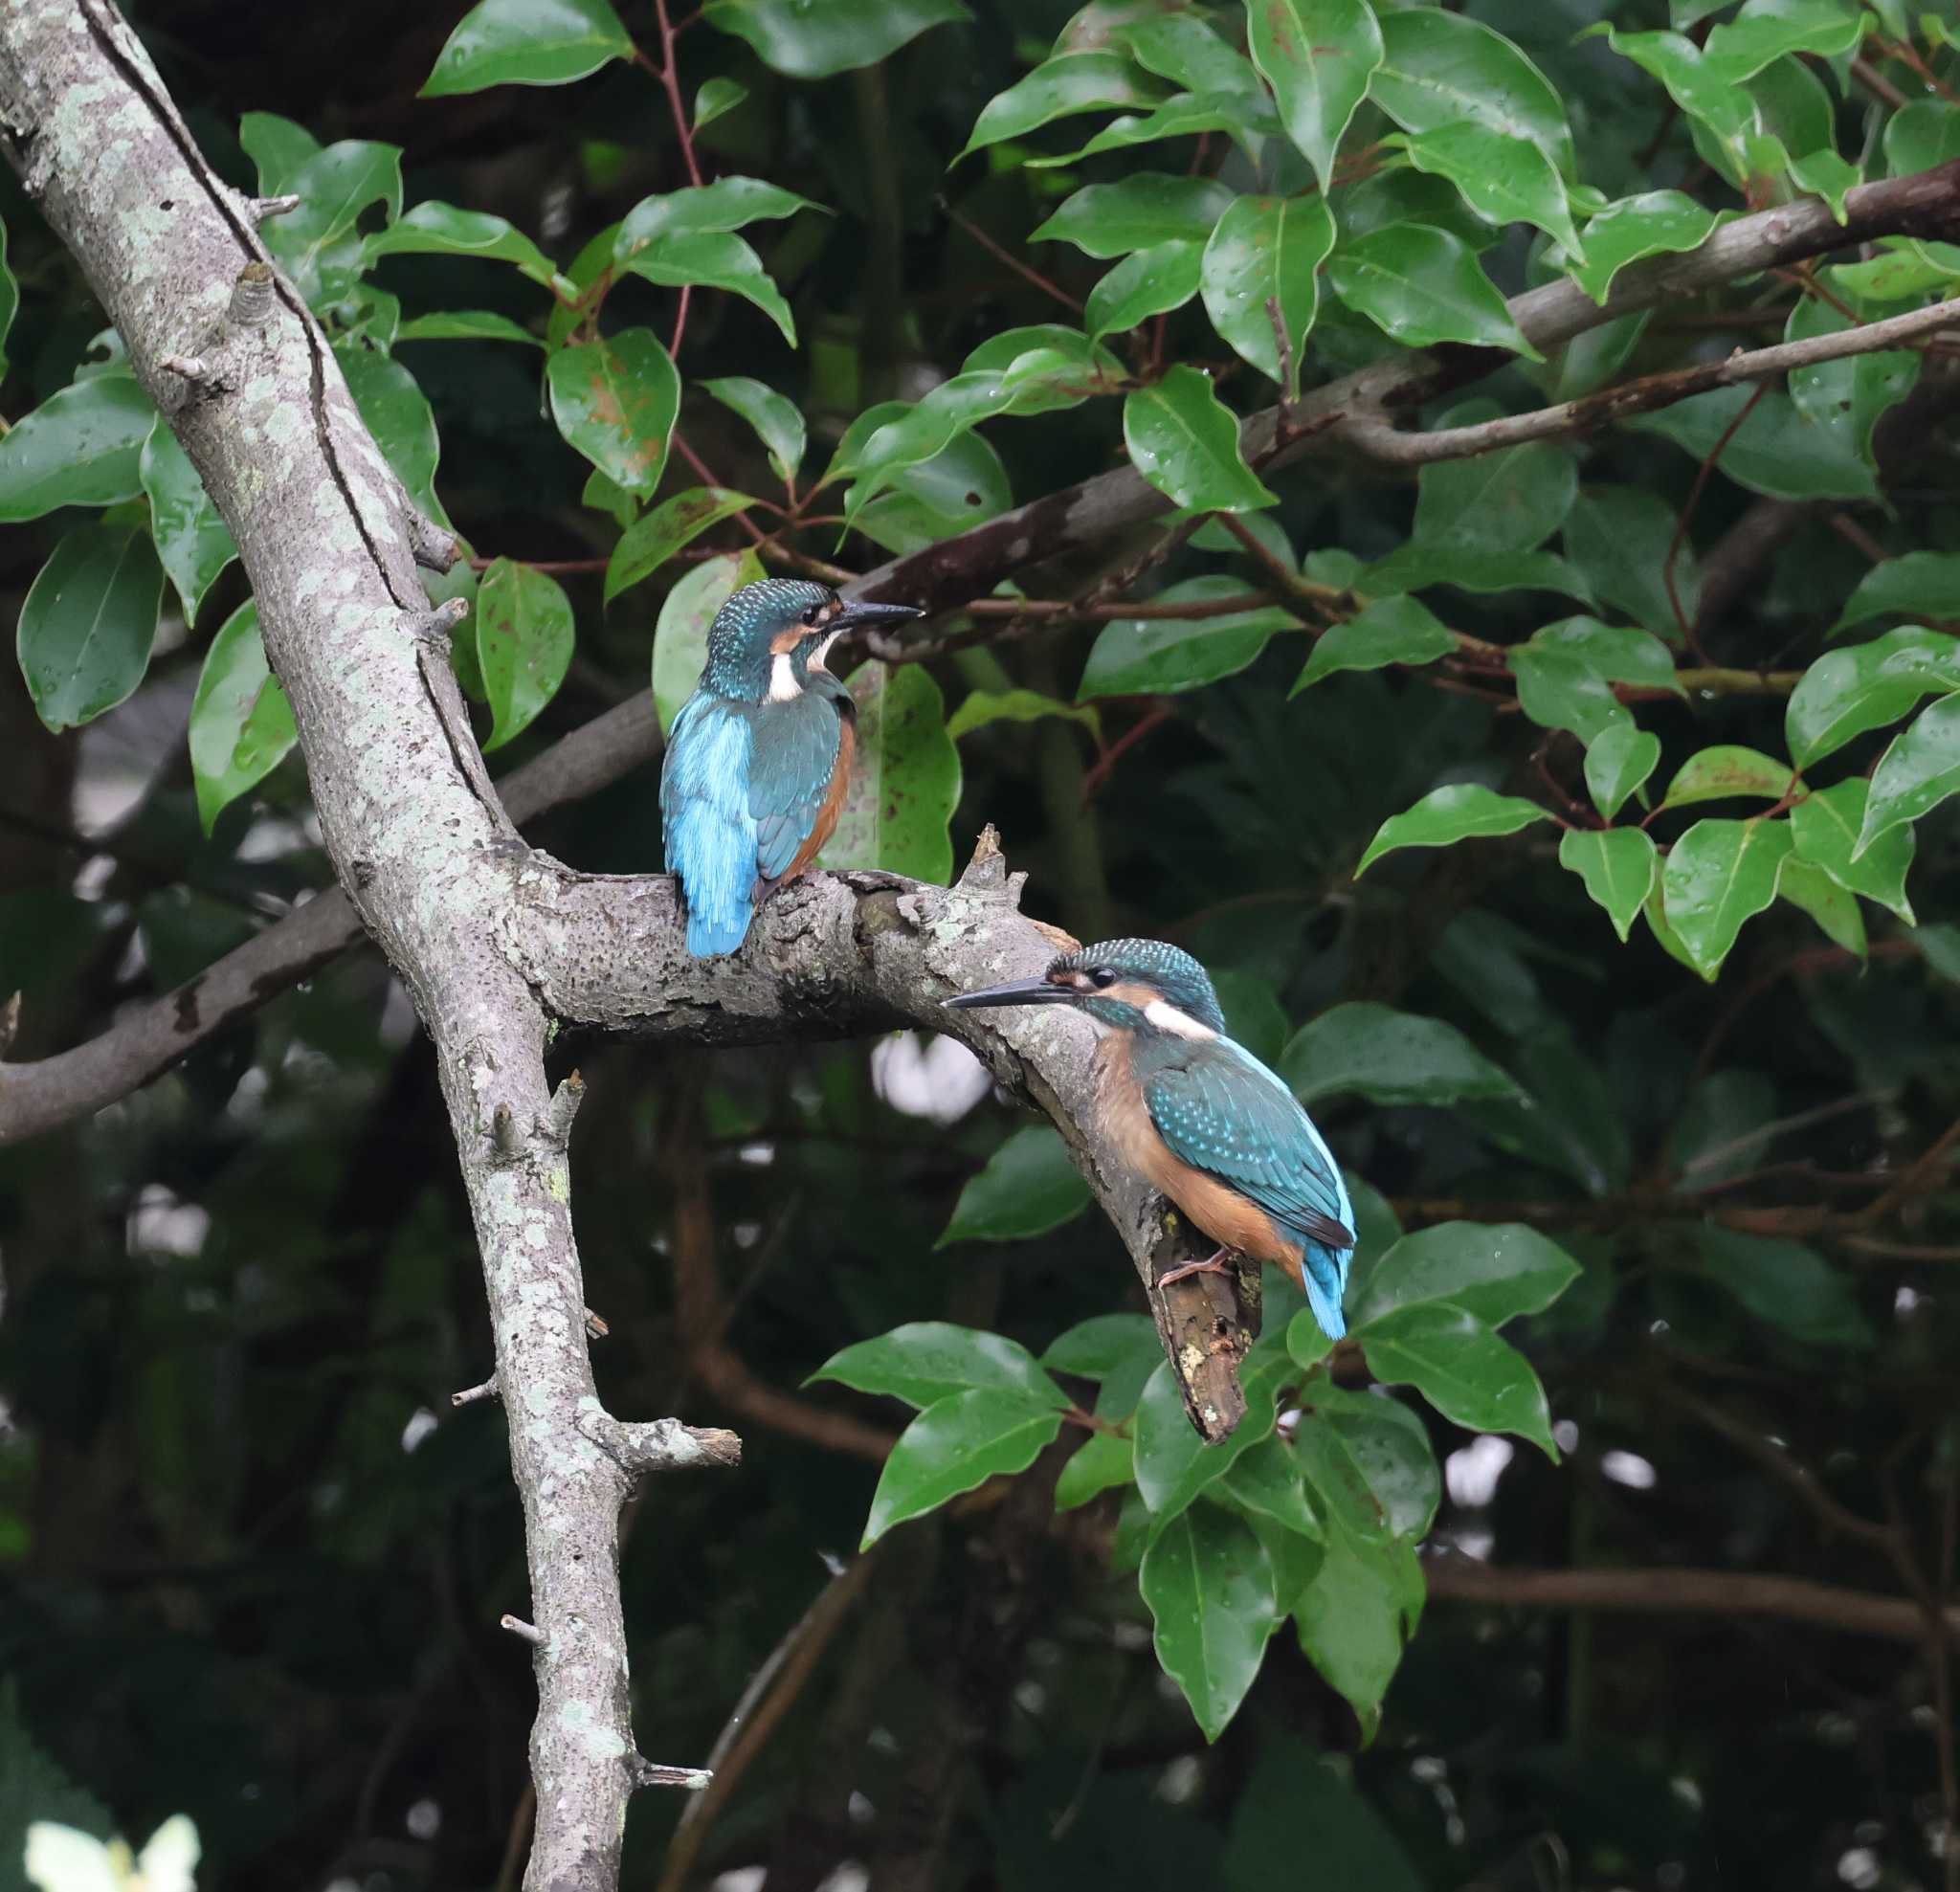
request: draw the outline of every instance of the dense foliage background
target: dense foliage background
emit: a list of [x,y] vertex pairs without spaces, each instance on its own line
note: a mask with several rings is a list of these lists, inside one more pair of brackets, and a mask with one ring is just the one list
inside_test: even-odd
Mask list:
[[[1687,295],[1534,359],[1503,298],[1568,274],[1597,300],[1622,262],[1700,246],[1721,217],[1960,156],[1960,59],[1942,15],[1848,0],[1488,0],[1459,8],[1280,0],[1243,10],[998,0],[711,0],[702,16],[510,0],[483,9],[259,9],[155,0],[135,20],[198,141],[240,189],[302,197],[265,234],[329,327],[363,411],[406,480],[478,553],[460,661],[495,767],[526,756],[646,683],[672,713],[717,597],[761,567],[864,570],[1123,459],[1194,510],[1022,575],[1020,594],[930,625],[930,660],[866,675],[887,771],[843,855],[943,879],[990,820],[1057,926],[1172,937],[1216,970],[1236,1032],[1296,1082],[1360,1187],[1357,1313],[1440,1258],[1422,1358],[1400,1328],[1324,1359],[1272,1281],[1249,1450],[1187,1475],[1146,1450],[1192,1454],[1120,1247],[1053,1153],[949,1051],[908,1040],[720,1055],[565,1043],[590,1088],[574,1149],[578,1223],[608,1405],[741,1430],[740,1475],[660,1481],[633,1512],[624,1571],[641,1750],[698,1762],[775,1650],[711,1795],[635,1802],[627,1883],[917,1887],[1936,1885],[1960,1872],[1944,1600],[1954,1589],[1954,992],[1960,568],[1950,339],[1860,357],[1414,473],[1363,451],[1249,468],[1225,419],[1420,344],[1483,346],[1420,421],[1466,427],[1637,376],[1914,310],[1960,282],[1960,249],[1903,239]],[[0,1153],[0,1892],[31,1817],[141,1836],[179,1811],[197,1820],[207,1887],[513,1885],[527,1826],[528,1650],[495,1627],[528,1592],[498,1407],[448,1401],[489,1369],[482,1291],[432,1061],[406,997],[372,955],[341,959],[100,1117]],[[0,678],[0,991],[22,992],[14,1058],[58,1050],[197,970],[331,876],[232,549],[64,255],[9,178],[0,567],[22,659]],[[1026,1466],[858,1547],[902,1406],[808,1376],[895,1387],[888,1331],[922,1322],[998,1331],[1063,1375],[999,1462]],[[596,871],[659,866],[651,770],[543,823],[539,844]],[[1200,1563],[1185,1614],[1225,1638],[1180,1652],[1142,1559],[1153,1511]],[[1462,1287],[1501,1250],[1517,1292]]]

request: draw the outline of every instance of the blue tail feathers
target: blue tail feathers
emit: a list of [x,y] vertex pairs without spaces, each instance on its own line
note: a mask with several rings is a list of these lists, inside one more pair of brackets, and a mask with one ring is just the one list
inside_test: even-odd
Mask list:
[[1330,1339],[1339,1340],[1348,1332],[1342,1302],[1351,1250],[1335,1251],[1311,1240],[1303,1245],[1303,1271],[1308,1302],[1317,1322]]
[[738,951],[746,936],[752,913],[745,909],[738,918],[719,917],[690,905],[687,916],[686,941],[689,953],[698,958],[728,955]]

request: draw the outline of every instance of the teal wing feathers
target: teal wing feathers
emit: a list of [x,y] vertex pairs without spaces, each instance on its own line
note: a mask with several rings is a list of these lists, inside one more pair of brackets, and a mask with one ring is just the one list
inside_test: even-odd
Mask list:
[[838,707],[823,694],[813,689],[789,701],[767,703],[756,709],[757,730],[748,781],[747,811],[756,830],[755,877],[769,882],[787,873],[813,831],[828,798],[839,750],[841,728]]
[[752,912],[751,893],[756,872],[758,835],[746,790],[754,744],[753,709],[700,692],[689,699],[675,719],[662,769],[660,795],[667,868],[680,879],[686,899],[689,950],[700,958],[735,952],[746,935]]

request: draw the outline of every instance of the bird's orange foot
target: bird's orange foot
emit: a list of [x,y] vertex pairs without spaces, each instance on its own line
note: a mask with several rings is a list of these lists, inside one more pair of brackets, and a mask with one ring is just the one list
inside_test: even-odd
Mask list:
[[1230,1273],[1230,1258],[1235,1252],[1221,1246],[1209,1259],[1183,1264],[1169,1271],[1158,1278],[1156,1285],[1161,1288],[1192,1276],[1203,1273]]

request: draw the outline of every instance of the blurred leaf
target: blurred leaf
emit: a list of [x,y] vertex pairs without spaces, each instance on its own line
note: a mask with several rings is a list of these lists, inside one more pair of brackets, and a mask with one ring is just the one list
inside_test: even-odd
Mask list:
[[0,375],[4,375],[8,365],[6,345],[19,303],[18,282],[7,262],[8,236],[4,224],[0,224]]
[[547,373],[553,417],[566,441],[627,492],[648,496],[656,490],[665,464],[679,403],[679,379],[666,351],[650,330],[635,327],[603,340],[568,345],[549,358]]
[[997,1476],[1024,1471],[1058,1433],[1062,1420],[1060,1411],[1034,1403],[1020,1391],[982,1386],[940,1399],[921,1413],[902,1435],[882,1469],[859,1547],[866,1550],[895,1525],[925,1513]]
[[270,673],[259,631],[256,603],[250,600],[228,617],[215,634],[204,660],[189,719],[189,743],[199,812],[204,833],[210,835],[222,810],[267,776],[298,744],[291,706],[280,683]]
[[1088,185],[1075,191],[1028,237],[1030,242],[1067,241],[1093,257],[1107,258],[1178,240],[1204,242],[1234,199],[1232,192],[1213,179],[1140,171],[1109,184]]
[[1747,79],[1777,58],[1799,53],[1829,58],[1848,53],[1858,46],[1867,23],[1860,9],[1838,0],[1748,0],[1735,18],[1712,28],[1705,44],[1706,58],[1732,83]]
[[1617,828],[1603,830],[1570,830],[1560,838],[1559,862],[1582,878],[1589,896],[1606,911],[1622,944],[1627,941],[1633,922],[1652,892],[1659,869],[1659,858],[1653,840],[1639,828]]
[[1015,1129],[963,1189],[949,1222],[934,1246],[940,1249],[958,1241],[999,1241],[1023,1239],[1041,1235],[1071,1220],[1091,1203],[1092,1192],[1070,1158],[1058,1133],[1051,1124],[1035,1124]]
[[1419,1618],[1423,1590],[1419,1565],[1392,1540],[1372,1545],[1335,1525],[1328,1530],[1320,1570],[1293,1607],[1302,1648],[1326,1681],[1350,1703],[1360,1721],[1364,1739],[1371,1739],[1379,1722],[1381,1702],[1400,1663],[1403,1647]]
[[1336,248],[1327,264],[1328,279],[1346,305],[1376,323],[1391,338],[1414,348],[1454,341],[1507,348],[1533,360],[1543,359],[1515,324],[1502,294],[1483,273],[1474,253],[1453,234],[1421,224],[1391,224]]
[[500,558],[492,563],[479,582],[476,617],[478,660],[493,720],[492,735],[482,746],[487,754],[522,732],[553,699],[562,683],[574,649],[575,632],[570,605],[558,582],[533,567]]
[[1539,1445],[1555,1463],[1558,1459],[1542,1386],[1526,1358],[1472,1314],[1458,1307],[1437,1304],[1401,1307],[1377,1317],[1357,1335],[1371,1369],[1384,1383],[1412,1385],[1447,1418],[1474,1432],[1511,1432]]
[[634,43],[609,0],[481,0],[452,32],[419,95],[426,98],[470,93],[499,84],[558,85],[589,76],[612,60],[633,58]]
[[1852,1281],[1811,1248],[1794,1241],[1752,1235],[1704,1223],[1694,1232],[1703,1272],[1743,1304],[1752,1315],[1795,1339],[1815,1346],[1863,1348],[1874,1344],[1873,1330],[1858,1304]]
[[[1671,642],[1683,636],[1662,573],[1678,529],[1675,512],[1660,496],[1643,488],[1588,483],[1581,488],[1564,525],[1565,554],[1584,571],[1600,600],[1622,608],[1649,632]],[[1692,625],[1699,608],[1700,581],[1692,545],[1683,534],[1674,564],[1675,588],[1685,618]]]
[[718,29],[746,40],[768,67],[793,78],[814,80],[880,62],[930,27],[971,19],[968,8],[956,0],[824,0],[813,6],[807,0],[707,0],[702,14]]
[[1927,693],[1960,691],[1960,638],[1918,626],[1896,628],[1862,645],[1826,652],[1810,666],[1792,694],[1786,713],[1786,738],[1797,768],[1808,768],[1860,734],[1904,718]]
[[1779,802],[1793,787],[1793,773],[1789,765],[1748,747],[1719,744],[1693,753],[1676,774],[1660,805],[1663,810],[1715,800],[1748,796]]
[[1093,707],[1072,705],[1032,690],[1014,689],[1002,692],[977,690],[969,692],[947,723],[947,735],[956,741],[972,730],[998,722],[1026,723],[1053,716],[1080,723],[1100,745],[1101,739],[1100,716]]
[[166,422],[159,415],[142,450],[139,464],[142,486],[149,501],[151,532],[160,560],[179,596],[187,628],[193,626],[200,603],[213,582],[238,554],[227,525],[206,493],[201,479]]
[[740,105],[749,97],[748,88],[740,82],[723,76],[703,80],[696,94],[693,126],[695,133]]
[[1504,1072],[1485,1058],[1458,1029],[1438,1019],[1422,1017],[1368,1001],[1337,1005],[1302,1029],[1285,1047],[1278,1069],[1303,1104],[1343,1092],[1354,1092],[1375,1102],[1445,1104],[1478,1097],[1513,1098],[1518,1087]]
[[1790,812],[1794,853],[1820,868],[1847,891],[1877,901],[1911,925],[1915,919],[1904,885],[1915,853],[1916,835],[1909,822],[1893,826],[1861,853],[1856,852],[1865,814],[1869,785],[1863,778],[1853,778],[1802,797]]
[[1579,1276],[1579,1267],[1563,1249],[1526,1225],[1452,1221],[1401,1236],[1351,1297],[1350,1325],[1359,1330],[1400,1309],[1440,1302],[1463,1310],[1494,1329],[1515,1316],[1543,1312]]
[[[1244,611],[1193,619],[1144,618],[1112,620],[1101,632],[1085,664],[1078,692],[1079,701],[1098,697],[1173,694],[1201,687],[1241,671],[1254,662],[1275,633],[1294,628],[1296,619],[1280,606],[1255,606]],[[1245,586],[1227,574],[1211,574],[1169,587],[1152,602],[1168,605],[1240,596]]]
[[1960,553],[1915,549],[1874,566],[1858,584],[1833,629],[1840,632],[1886,612],[1923,616],[1938,619],[1960,619]]
[[1224,1870],[1216,1881],[1221,1892],[1263,1892],[1288,1882],[1299,1867],[1302,1833],[1313,1835],[1313,1871],[1319,1883],[1359,1892],[1421,1892],[1424,1884],[1390,1825],[1350,1778],[1294,1737],[1278,1732],[1262,1738],[1251,1778],[1233,1812]]
[[1170,367],[1156,385],[1133,390],[1124,400],[1124,437],[1132,464],[1145,479],[1181,505],[1196,510],[1243,511],[1277,503],[1277,499],[1246,465],[1238,446],[1238,417],[1217,400],[1208,375],[1182,364]]
[[105,375],[73,383],[15,422],[0,441],[0,522],[27,521],[69,505],[106,505],[135,497],[142,489],[140,472],[141,452],[157,419],[156,410],[137,382],[123,375]]
[[486,310],[449,311],[414,318],[402,323],[394,338],[396,344],[420,341],[457,340],[510,342],[532,346],[543,345],[541,339],[507,317]]
[[1069,1403],[1062,1391],[1023,1347],[1006,1337],[980,1329],[938,1322],[912,1323],[838,1351],[805,1383],[831,1380],[863,1392],[896,1397],[924,1411],[959,1392],[983,1389],[1012,1395],[1032,1406],[1060,1410]]
[[1140,1352],[1155,1355],[1159,1350],[1154,1323],[1146,1315],[1127,1313],[1093,1316],[1057,1337],[1041,1357],[1041,1364],[1052,1370],[1103,1379]]
[[[1668,438],[1699,463],[1709,459],[1732,426],[1737,429],[1723,447],[1719,463],[1722,474],[1753,491],[1776,499],[1876,498],[1877,488],[1872,469],[1834,434],[1806,422],[1787,394],[1737,387],[1693,396],[1661,412],[1633,417],[1625,425]],[[1738,417],[1752,398],[1756,404],[1737,427]]]
[[697,487],[672,497],[626,527],[608,561],[604,585],[604,600],[609,606],[617,595],[653,574],[708,527],[756,502],[747,496],[717,488]]
[[1138,1584],[1155,1623],[1154,1642],[1161,1667],[1181,1688],[1208,1742],[1214,1742],[1231,1720],[1258,1674],[1266,1642],[1279,1621],[1274,1574],[1262,1544],[1240,1519],[1214,1506],[1199,1506],[1168,1524],[1145,1552]]
[[1868,936],[1857,900],[1824,871],[1793,851],[1782,860],[1778,881],[1778,895],[1807,913],[1835,944],[1855,954],[1861,962],[1866,956]]
[[1342,136],[1369,91],[1370,78],[1383,63],[1383,33],[1367,0],[1265,0],[1246,8],[1251,56],[1256,67],[1273,87],[1289,138],[1312,167],[1324,193],[1332,188],[1335,153]]
[[1576,464],[1569,449],[1547,442],[1536,442],[1457,460],[1437,462],[1420,468],[1414,535],[1416,544],[1431,547],[1460,545],[1484,553],[1529,551],[1543,543],[1563,522],[1572,506],[1577,490]]
[[952,877],[949,821],[960,797],[961,765],[957,748],[947,732],[940,686],[924,664],[893,666],[874,661],[862,665],[847,679],[858,707],[856,761],[850,789],[835,831],[818,858],[825,869],[874,868],[943,885]]
[[1570,175],[1573,168],[1571,135],[1558,92],[1518,46],[1489,28],[1459,15],[1422,10],[1388,13],[1380,20],[1385,60],[1369,86],[1369,95],[1406,133],[1424,134],[1465,121],[1535,145],[1560,175]]
[[1661,888],[1667,921],[1697,971],[1713,980],[1747,920],[1772,903],[1779,865],[1792,845],[1790,823],[1758,818],[1745,821],[1707,818],[1696,822],[1674,845],[1663,867]]
[[33,581],[21,607],[17,634],[17,657],[38,717],[55,732],[85,723],[125,700],[145,679],[155,634],[164,579],[148,532],[138,525],[87,524],[66,533]]
[[702,390],[748,422],[766,448],[773,471],[786,484],[795,479],[805,455],[807,438],[804,417],[793,404],[762,382],[746,377],[726,377],[700,383]]
[[1319,637],[1306,665],[1289,694],[1296,695],[1326,676],[1342,670],[1370,670],[1392,664],[1422,665],[1456,652],[1457,638],[1422,603],[1406,594],[1374,600],[1349,619],[1333,625]]
[[1478,784],[1459,784],[1435,790],[1406,812],[1387,819],[1365,852],[1353,874],[1358,879],[1371,862],[1388,852],[1410,846],[1445,846],[1467,837],[1511,835],[1537,821],[1550,818],[1545,808],[1520,797],[1500,795]]
[[663,736],[670,732],[674,718],[696,686],[705,662],[708,629],[717,611],[740,586],[760,580],[766,574],[751,549],[723,555],[702,562],[676,581],[661,603],[651,657],[651,686]]

